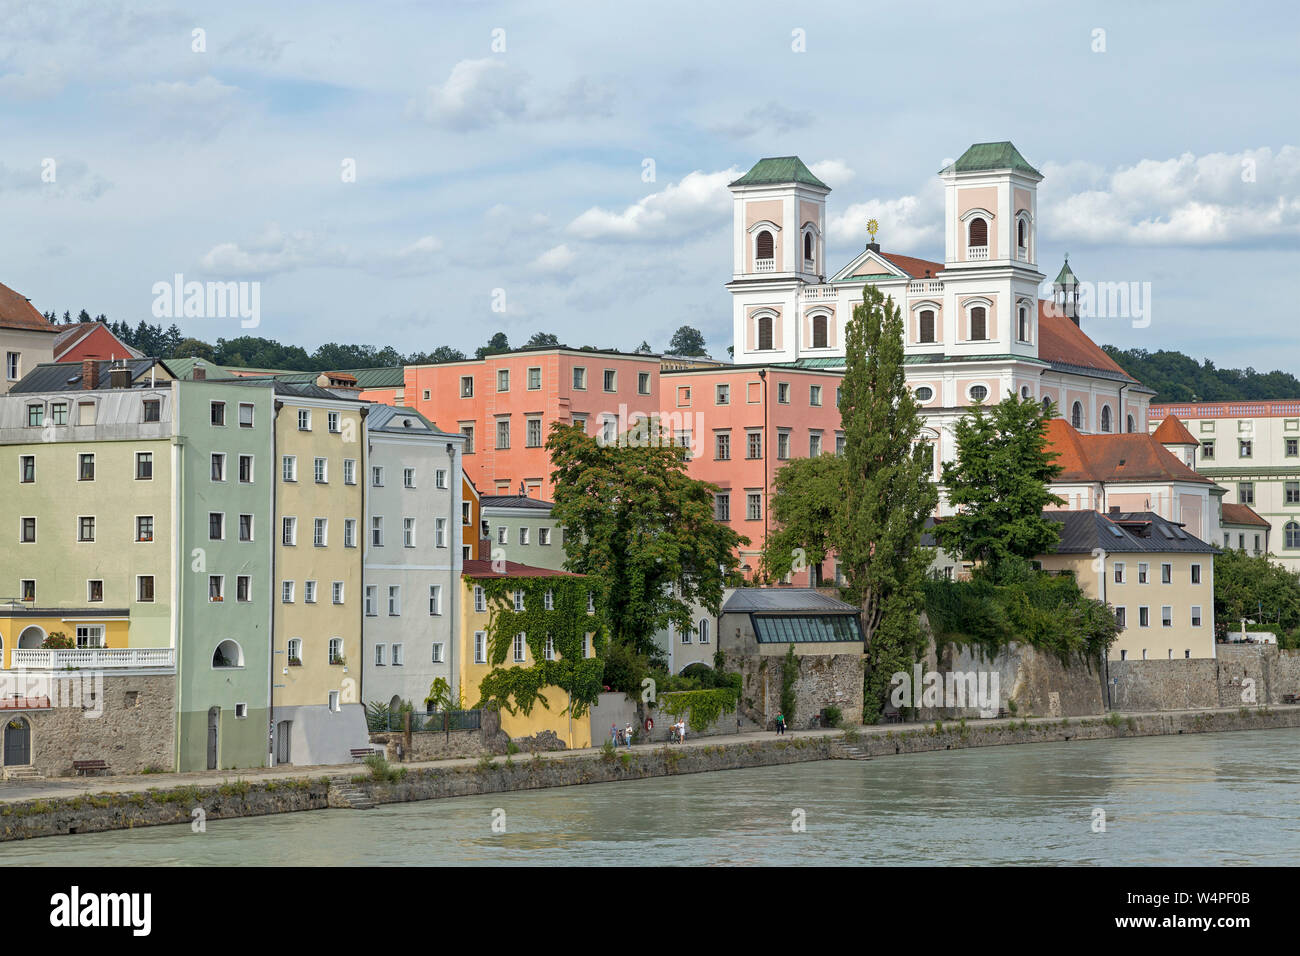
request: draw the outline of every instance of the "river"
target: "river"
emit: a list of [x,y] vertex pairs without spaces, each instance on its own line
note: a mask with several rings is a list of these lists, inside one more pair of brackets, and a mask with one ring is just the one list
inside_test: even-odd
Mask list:
[[[1024,864],[1202,865],[1293,864],[1300,860],[1300,729],[1009,746],[878,758],[868,761],[835,761],[382,806],[369,811],[326,810],[208,823],[204,834],[183,825],[39,839],[0,845],[0,862],[9,865],[505,865]],[[1097,809],[1105,813],[1105,831],[1097,832]]]

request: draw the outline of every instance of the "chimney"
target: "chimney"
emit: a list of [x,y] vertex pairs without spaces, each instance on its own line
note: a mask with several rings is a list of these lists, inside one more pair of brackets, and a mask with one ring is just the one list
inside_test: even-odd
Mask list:
[[82,390],[92,390],[98,388],[99,384],[99,367],[98,360],[92,359],[84,359],[82,362]]
[[206,378],[206,367],[201,363],[196,363],[193,369],[192,380],[197,381],[204,381]]
[[110,388],[115,389],[122,389],[130,387],[132,378],[130,369],[124,366],[114,367],[110,370]]

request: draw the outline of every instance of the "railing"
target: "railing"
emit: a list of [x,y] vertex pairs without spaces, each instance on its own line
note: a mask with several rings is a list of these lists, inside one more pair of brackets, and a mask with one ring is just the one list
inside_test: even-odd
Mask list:
[[801,295],[805,300],[814,301],[833,300],[837,298],[838,292],[835,286],[829,285],[814,286],[810,285],[803,287]]
[[775,260],[772,258],[757,259],[755,265],[755,271],[759,273],[770,272],[775,272]]
[[908,294],[942,294],[944,287],[943,281],[937,280],[921,280],[910,282],[908,286]]
[[989,257],[989,246],[972,246],[968,248],[967,260],[972,261],[987,260]]
[[123,648],[119,649],[99,648],[71,649],[19,649],[12,650],[10,661],[12,668],[61,669],[161,668],[175,666],[175,654],[173,648]]
[[[412,731],[441,732],[445,730],[477,730],[481,728],[482,710],[455,710],[451,711],[428,713],[413,710],[410,714]],[[375,732],[404,730],[404,713],[400,711],[390,711],[380,714],[371,713],[367,715],[369,730]]]

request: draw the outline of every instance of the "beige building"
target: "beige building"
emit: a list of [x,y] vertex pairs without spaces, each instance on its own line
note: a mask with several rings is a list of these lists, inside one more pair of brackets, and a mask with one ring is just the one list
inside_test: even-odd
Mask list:
[[1216,549],[1188,532],[1183,526],[1152,512],[1120,512],[1116,509],[1106,515],[1096,511],[1052,512],[1046,516],[1063,524],[1057,550],[1038,559],[1045,570],[1071,572],[1085,593],[1110,604],[1122,629],[1109,654],[1110,660],[1144,660],[1215,657],[1213,562]]
[[33,307],[28,299],[0,283],[0,357],[4,364],[0,371],[0,394],[4,394],[26,374],[40,364],[54,361],[54,343],[59,333],[59,328],[51,324]]
[[1223,529],[1216,544],[1253,553],[1272,551],[1278,561],[1290,569],[1300,571],[1300,401],[1273,401],[1153,405],[1150,409],[1150,427],[1156,429],[1169,418],[1180,418],[1198,445],[1196,471],[1211,478],[1227,491],[1223,502],[1247,507],[1270,526],[1266,530],[1242,511],[1235,514],[1244,520]]

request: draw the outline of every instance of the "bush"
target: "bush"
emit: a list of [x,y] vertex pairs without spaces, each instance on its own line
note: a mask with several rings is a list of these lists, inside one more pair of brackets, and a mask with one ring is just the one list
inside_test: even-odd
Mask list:
[[604,660],[604,684],[614,691],[621,692],[632,697],[638,697],[642,689],[641,683],[644,678],[651,675],[649,659],[625,645],[611,643],[606,650]]
[[824,708],[824,714],[828,725],[835,728],[839,728],[842,723],[842,713],[841,708],[834,706],[828,706]]

